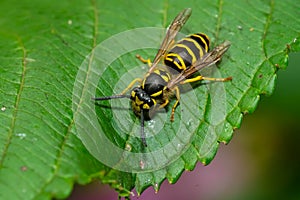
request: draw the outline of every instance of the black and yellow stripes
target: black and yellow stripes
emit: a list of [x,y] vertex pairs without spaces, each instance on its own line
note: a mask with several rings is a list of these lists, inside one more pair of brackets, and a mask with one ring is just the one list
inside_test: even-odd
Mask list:
[[196,33],[198,34],[193,34],[189,36],[192,39],[196,41],[197,41],[198,44],[200,44],[200,46],[204,48],[206,52],[208,52],[210,43],[209,37],[205,34],[201,33]]
[[184,38],[177,43],[171,48],[167,54],[164,59],[164,63],[168,66],[179,72],[186,70],[188,68],[199,59],[206,53],[208,52],[209,48],[209,40],[208,36],[202,33],[196,33]]

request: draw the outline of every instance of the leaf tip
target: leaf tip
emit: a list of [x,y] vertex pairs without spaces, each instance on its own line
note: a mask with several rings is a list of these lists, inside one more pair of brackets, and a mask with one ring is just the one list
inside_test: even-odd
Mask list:
[[160,184],[159,183],[155,183],[153,186],[153,187],[155,191],[155,193],[158,193],[160,186]]

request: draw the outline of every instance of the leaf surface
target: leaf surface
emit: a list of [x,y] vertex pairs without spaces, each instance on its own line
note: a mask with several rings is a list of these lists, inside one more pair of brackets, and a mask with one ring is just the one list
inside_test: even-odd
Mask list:
[[[2,53],[0,57],[0,147],[1,151],[0,164],[0,199],[38,199],[67,198],[75,182],[85,184],[96,178],[111,185],[123,196],[128,196],[134,186],[139,194],[149,186],[153,186],[157,191],[166,177],[171,183],[176,182],[184,170],[193,170],[198,160],[205,164],[210,163],[217,151],[219,142],[229,143],[234,130],[240,126],[243,114],[251,113],[255,110],[261,94],[272,95],[276,81],[278,69],[285,69],[288,63],[288,53],[292,51],[297,52],[300,48],[299,39],[300,34],[299,5],[294,1],[181,1],[149,1],[137,2],[100,1],[1,1],[0,6],[0,47]],[[225,40],[229,40],[233,44],[218,66],[221,77],[232,76],[234,81],[222,84],[222,92],[218,93],[220,87],[215,84],[204,86],[195,85],[194,90],[188,90],[181,95],[183,99],[176,113],[175,121],[172,125],[168,120],[170,112],[158,114],[156,126],[162,128],[158,134],[148,140],[149,148],[145,150],[140,143],[140,139],[131,135],[139,130],[139,120],[128,110],[109,109],[112,102],[103,102],[108,108],[96,106],[97,120],[112,143],[121,148],[135,152],[159,150],[173,139],[180,128],[191,134],[189,146],[176,160],[157,170],[141,173],[130,173],[113,169],[99,162],[89,148],[97,147],[98,141],[86,131],[90,141],[84,145],[75,121],[91,103],[86,101],[89,93],[87,77],[97,75],[88,63],[81,73],[83,82],[74,85],[84,62],[93,63],[98,57],[91,57],[97,45],[114,35],[138,27],[151,27],[166,28],[179,11],[187,7],[193,8],[193,14],[182,30],[183,33],[205,32],[211,39],[213,47]],[[137,52],[145,57],[153,59],[156,49],[140,49],[123,55],[106,68],[99,80],[94,85],[97,89],[96,95],[113,95],[116,83],[129,71],[132,77],[143,77],[143,73],[138,74],[130,70],[139,63],[134,57]],[[118,120],[111,118],[120,112],[131,113],[122,126],[133,129],[129,134],[120,131],[115,124]],[[191,122],[181,119],[199,118],[199,125],[190,132]],[[144,36],[144,40],[158,47],[160,43],[149,34]],[[199,112],[195,113],[193,109],[189,109],[189,103],[196,103],[190,95],[195,95]],[[112,52],[124,48],[116,44],[111,44]],[[165,157],[153,157],[158,163]],[[127,99],[120,105],[129,107]],[[136,168],[143,168],[145,163],[140,163]],[[99,154],[111,153],[94,150]],[[127,83],[120,82],[121,86],[126,87]],[[172,151],[161,154],[167,156]],[[160,120],[165,122],[161,127]],[[124,158],[120,163],[126,163]]]

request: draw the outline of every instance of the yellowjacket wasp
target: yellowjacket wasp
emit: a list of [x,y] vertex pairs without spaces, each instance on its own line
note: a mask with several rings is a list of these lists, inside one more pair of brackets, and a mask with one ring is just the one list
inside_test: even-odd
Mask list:
[[[175,95],[176,101],[172,108],[170,119],[173,122],[175,110],[179,103],[180,99],[180,91],[177,85],[203,80],[224,82],[232,79],[231,77],[223,78],[213,78],[201,76],[202,75],[192,76],[199,70],[214,64],[219,61],[230,46],[230,42],[226,41],[216,47],[211,51],[209,51],[209,37],[202,33],[197,33],[186,37],[175,43],[174,42],[176,35],[186,22],[191,14],[191,8],[186,8],[177,15],[168,28],[166,35],[153,61],[143,59],[140,55],[135,56],[141,61],[148,64],[150,68],[143,79],[139,78],[134,79],[123,91],[121,94],[112,96],[100,97],[92,98],[96,101],[98,101],[121,98],[129,98],[131,101],[131,106],[135,114],[141,118],[141,139],[144,146],[147,146],[144,131],[144,121],[150,119],[150,110],[152,112],[160,108],[163,108],[168,105],[170,96]],[[165,67],[158,66],[162,59]],[[137,81],[140,85],[131,89],[136,83],[137,83]],[[130,95],[126,95],[126,91],[131,90]],[[177,73],[173,73],[175,69]]]

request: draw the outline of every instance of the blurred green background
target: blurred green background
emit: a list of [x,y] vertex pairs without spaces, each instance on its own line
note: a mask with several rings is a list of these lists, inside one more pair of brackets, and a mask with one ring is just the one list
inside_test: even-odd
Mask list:
[[[165,181],[162,185],[160,190],[157,195],[152,188],[148,188],[139,198],[135,197],[132,199],[139,199],[148,200],[159,199],[163,200],[167,199],[212,200],[223,199],[221,200],[256,199],[300,199],[300,100],[300,53],[291,53],[288,68],[278,72],[277,84],[273,95],[269,97],[262,96],[257,109],[254,113],[244,117],[241,128],[235,132],[232,141],[227,145],[221,144],[218,152],[215,158],[209,166],[203,166],[199,163],[193,172],[185,172],[176,184],[171,185]],[[96,182],[88,186],[77,186],[68,200],[88,199],[86,200],[103,199],[117,199],[117,193],[106,185]]]

